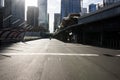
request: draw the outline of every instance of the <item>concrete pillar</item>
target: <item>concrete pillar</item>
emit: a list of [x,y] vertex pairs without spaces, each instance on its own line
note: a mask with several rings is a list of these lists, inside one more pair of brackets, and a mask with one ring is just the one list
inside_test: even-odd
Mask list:
[[83,33],[82,40],[83,38],[82,43],[85,44],[86,42],[86,36],[84,31]]
[[4,0],[0,0],[0,8],[4,7]]
[[0,27],[3,27],[3,8],[0,8]]
[[103,33],[101,33],[100,36],[100,46],[103,46]]
[[120,48],[120,39],[118,42],[119,45],[118,46],[119,50]]

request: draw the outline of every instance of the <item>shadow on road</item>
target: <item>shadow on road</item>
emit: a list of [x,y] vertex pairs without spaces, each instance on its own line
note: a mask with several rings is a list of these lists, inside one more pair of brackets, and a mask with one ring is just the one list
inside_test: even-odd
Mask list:
[[7,48],[14,44],[16,43],[6,42],[2,43],[4,42],[0,42],[0,53]]
[[[80,44],[89,46],[101,48],[111,49],[116,50],[120,50],[120,47],[116,47],[118,48],[114,47],[104,46],[92,44],[88,44],[80,43],[71,42],[67,42],[61,41],[63,42],[69,44],[78,44],[79,45]],[[58,40],[60,41],[62,40]]]

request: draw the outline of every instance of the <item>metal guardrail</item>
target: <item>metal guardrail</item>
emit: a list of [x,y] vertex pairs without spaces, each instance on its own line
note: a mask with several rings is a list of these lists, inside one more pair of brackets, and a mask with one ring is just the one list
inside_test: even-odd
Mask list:
[[20,26],[21,26],[25,24],[25,22],[24,22],[19,25]]
[[80,17],[79,19],[80,19],[94,15],[100,13],[104,11],[109,10],[116,7],[120,7],[120,1],[119,3],[111,4],[113,5],[106,6],[98,10],[97,10],[94,12],[89,13]]
[[81,18],[80,17],[78,22],[81,26],[81,24],[85,24],[97,21],[109,18],[113,17],[118,16],[120,15],[120,3],[116,4],[115,4],[104,8],[95,12],[91,13],[87,14],[89,15],[83,16]]
[[15,24],[21,20],[19,19],[15,20],[17,21],[12,22],[12,24]]
[[4,42],[8,41],[6,42],[17,41],[21,41],[24,37],[24,35],[25,31],[23,31],[15,29],[12,30],[10,29],[6,30],[0,30],[0,42]]
[[3,19],[3,21],[5,21],[12,17],[12,15],[9,15],[9,16]]

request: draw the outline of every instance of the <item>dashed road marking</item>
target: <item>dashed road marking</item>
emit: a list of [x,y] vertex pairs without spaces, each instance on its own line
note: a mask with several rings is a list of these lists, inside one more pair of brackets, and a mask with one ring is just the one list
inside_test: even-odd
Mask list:
[[118,57],[120,57],[120,55],[115,55]]
[[0,54],[9,55],[45,55],[58,56],[99,56],[99,54],[85,54],[73,53],[2,53]]

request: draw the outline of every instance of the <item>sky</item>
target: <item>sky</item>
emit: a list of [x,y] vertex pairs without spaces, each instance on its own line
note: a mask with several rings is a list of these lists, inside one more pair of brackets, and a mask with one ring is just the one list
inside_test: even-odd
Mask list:
[[[54,24],[53,26],[54,20],[54,13],[60,13],[61,1],[62,0],[48,0],[48,12],[50,16],[49,20],[50,18],[49,22],[50,20],[49,24],[49,28],[50,32],[53,32],[53,28]],[[89,8],[88,7],[88,5],[92,3],[102,3],[102,0],[83,0],[83,7]],[[26,0],[26,12],[27,10],[27,6],[37,6],[37,0]]]

